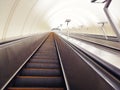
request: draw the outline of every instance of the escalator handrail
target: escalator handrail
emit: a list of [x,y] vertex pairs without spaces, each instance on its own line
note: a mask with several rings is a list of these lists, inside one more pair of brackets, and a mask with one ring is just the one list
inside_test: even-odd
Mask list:
[[62,71],[65,82],[66,88],[68,90],[70,90],[67,78],[65,72],[62,61],[59,49],[58,44],[55,38],[55,44],[58,56],[60,63],[60,64]]

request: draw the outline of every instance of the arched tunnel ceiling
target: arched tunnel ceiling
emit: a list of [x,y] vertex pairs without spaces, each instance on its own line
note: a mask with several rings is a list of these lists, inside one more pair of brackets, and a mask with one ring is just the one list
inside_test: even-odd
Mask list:
[[[96,23],[97,21],[105,19],[103,12],[103,6],[102,4],[98,6],[94,4],[91,4],[90,0],[56,0],[58,1],[54,0],[49,0],[54,2],[52,3],[51,4],[52,7],[48,9],[50,10],[47,13],[46,11],[46,15],[45,17],[48,21],[49,25],[52,27],[54,27],[60,24],[64,24],[64,23],[67,18],[72,20],[71,24],[71,28],[73,25],[73,27],[77,25],[88,25],[95,22]],[[49,6],[49,3],[46,3],[46,5],[48,4]],[[102,12],[102,16],[101,14]],[[44,1],[45,3],[45,0]]]
[[57,27],[58,25],[63,24],[64,27],[65,23],[66,18],[67,19],[71,19],[70,27],[76,27],[81,25],[85,25],[88,26],[92,24],[96,24],[98,22],[107,20],[105,15],[104,14],[103,10],[104,4],[93,4],[92,5],[91,0],[0,0],[0,38],[4,39],[5,38],[13,37],[17,36],[26,35],[32,34],[40,32],[45,32],[51,30],[51,28]]

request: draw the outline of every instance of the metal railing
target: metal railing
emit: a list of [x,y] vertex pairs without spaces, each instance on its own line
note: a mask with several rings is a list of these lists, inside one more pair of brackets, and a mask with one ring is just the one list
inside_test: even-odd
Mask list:
[[103,9],[104,9],[104,11],[107,17],[109,22],[117,36],[118,41],[120,41],[120,32],[118,28],[114,22],[110,14],[108,9],[112,1],[113,0],[105,0],[101,2],[97,2],[97,0],[93,0],[90,2],[95,3],[106,3]]

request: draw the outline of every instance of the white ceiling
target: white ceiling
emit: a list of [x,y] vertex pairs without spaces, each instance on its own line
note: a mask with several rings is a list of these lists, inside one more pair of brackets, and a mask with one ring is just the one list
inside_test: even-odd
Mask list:
[[[97,4],[91,3],[91,0],[0,0],[0,38],[8,37],[25,35],[30,34],[41,32],[44,32],[49,30],[52,28],[57,27],[61,24],[63,24],[63,28],[66,27],[65,20],[67,19],[71,19],[71,21],[69,25],[69,27],[77,27],[81,25],[87,26],[95,24],[98,22],[105,21],[107,21],[107,19],[105,15],[103,10],[104,4]],[[114,0],[114,1],[111,9],[113,13],[116,9],[113,8],[116,7],[119,12],[119,6],[120,0]],[[119,17],[120,13],[116,12],[115,12],[117,17]]]
[[91,0],[48,0],[50,1],[46,0],[42,0],[40,4],[41,9],[45,10],[47,12],[43,12],[45,13],[44,15],[46,16],[44,16],[46,20],[48,20],[49,25],[52,27],[59,26],[57,25],[64,24],[66,19],[71,19],[71,23],[70,26],[72,27],[80,25],[88,25],[92,23],[95,23],[100,21],[105,20],[103,9],[103,4],[93,4],[89,1]]

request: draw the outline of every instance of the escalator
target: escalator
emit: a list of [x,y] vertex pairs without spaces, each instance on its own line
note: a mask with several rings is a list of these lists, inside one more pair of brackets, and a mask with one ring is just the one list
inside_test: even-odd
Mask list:
[[53,34],[51,33],[47,39],[43,44],[31,58],[25,65],[21,70],[16,76],[9,84],[6,88],[6,90],[66,90],[65,82],[64,79],[61,67],[57,53],[57,51],[55,45]]

